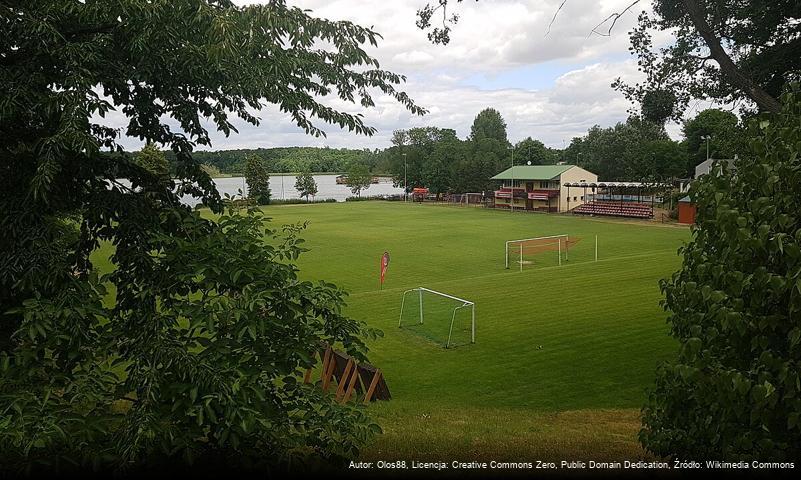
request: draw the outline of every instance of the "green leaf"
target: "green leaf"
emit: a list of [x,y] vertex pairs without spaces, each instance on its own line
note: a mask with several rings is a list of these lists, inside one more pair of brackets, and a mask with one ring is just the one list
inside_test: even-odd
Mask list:
[[794,327],[790,332],[788,336],[788,337],[790,341],[790,347],[794,347],[798,344],[801,339],[801,328],[797,327]]

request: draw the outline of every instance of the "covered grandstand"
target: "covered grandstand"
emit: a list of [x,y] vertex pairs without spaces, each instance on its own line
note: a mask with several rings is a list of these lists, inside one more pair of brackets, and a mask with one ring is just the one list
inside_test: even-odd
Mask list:
[[569,182],[562,185],[569,190],[578,189],[583,192],[583,197],[587,199],[586,203],[582,204],[571,210],[573,214],[608,216],[649,219],[654,217],[654,204],[663,202],[661,196],[665,190],[670,188],[671,184],[635,182]]

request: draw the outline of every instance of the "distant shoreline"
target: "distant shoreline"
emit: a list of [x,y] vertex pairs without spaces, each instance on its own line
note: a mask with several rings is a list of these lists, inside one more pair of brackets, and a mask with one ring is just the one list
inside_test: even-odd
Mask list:
[[[226,178],[243,177],[245,174],[237,173],[220,173],[222,174],[212,175],[211,178]],[[269,176],[274,176],[278,177],[283,176],[297,176],[305,172],[299,172],[289,173],[285,172],[281,173],[277,172],[275,173],[268,173]],[[320,176],[337,176],[345,174],[345,172],[338,173],[326,172],[311,172],[310,171],[311,175]],[[392,175],[390,174],[375,174],[374,177],[383,178],[390,178],[391,180]]]

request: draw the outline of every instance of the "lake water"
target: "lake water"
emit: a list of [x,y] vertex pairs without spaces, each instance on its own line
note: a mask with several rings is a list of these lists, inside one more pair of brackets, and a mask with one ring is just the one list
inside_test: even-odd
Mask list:
[[[312,175],[318,186],[318,194],[314,197],[318,200],[327,199],[334,199],[343,203],[347,197],[355,196],[345,184],[336,184],[336,175]],[[298,191],[294,187],[297,176],[289,175],[270,176],[270,186],[272,199],[296,199],[301,198]],[[227,193],[232,196],[238,195],[240,190],[247,194],[247,187],[244,177],[225,177],[213,179],[221,196]],[[403,188],[394,187],[391,178],[380,177],[378,184],[372,184],[366,189],[361,191],[361,196],[398,195],[403,195]],[[190,196],[186,196],[181,200],[188,205],[193,206],[198,203],[198,199]]]

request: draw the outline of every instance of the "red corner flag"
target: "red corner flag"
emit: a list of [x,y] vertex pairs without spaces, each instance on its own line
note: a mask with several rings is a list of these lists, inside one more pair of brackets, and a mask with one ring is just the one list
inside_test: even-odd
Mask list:
[[382,288],[384,282],[386,271],[388,267],[390,261],[390,257],[389,253],[385,251],[382,256],[380,262],[380,288]]

